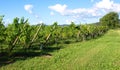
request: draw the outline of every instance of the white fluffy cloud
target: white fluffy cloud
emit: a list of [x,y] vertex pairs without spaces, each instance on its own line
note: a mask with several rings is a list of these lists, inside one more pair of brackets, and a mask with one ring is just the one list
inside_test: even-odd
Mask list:
[[[93,5],[92,7],[88,8],[83,8],[69,9],[68,10],[67,5],[63,4],[65,5],[58,4],[51,6],[47,7],[50,9],[61,14],[62,15],[66,16],[70,16],[74,18],[84,18],[82,19],[91,18],[98,18],[102,16],[111,11],[114,11],[120,13],[120,4],[118,3],[114,3],[114,1],[112,0],[102,0],[98,2]],[[92,3],[94,0],[91,0]]]
[[29,4],[25,5],[24,4],[24,9],[31,14],[34,12],[32,12],[33,6],[34,5]]
[[111,11],[114,11],[120,13],[120,3],[114,3],[114,1],[112,0],[103,0],[95,4],[95,7],[99,10],[97,11],[101,11],[101,13],[107,13]]
[[64,13],[67,7],[67,5],[63,5],[57,4],[53,6],[49,6],[48,8],[52,10],[56,10],[55,11],[60,13],[60,14],[64,15]]
[[103,0],[97,3],[96,4],[97,9],[98,8],[105,9],[111,9],[114,4],[113,1],[109,0]]

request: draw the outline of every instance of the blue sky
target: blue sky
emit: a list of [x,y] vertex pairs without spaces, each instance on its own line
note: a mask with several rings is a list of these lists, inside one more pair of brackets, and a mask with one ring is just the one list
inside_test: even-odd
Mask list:
[[46,24],[51,24],[56,21],[59,23],[57,24],[70,24],[71,21],[73,21],[77,24],[82,23],[89,23],[98,22],[101,17],[107,13],[111,11],[114,11],[119,13],[120,15],[120,0],[0,0],[0,15],[5,15],[4,20],[6,23],[7,24],[12,22],[13,18],[17,17],[21,18],[22,17],[28,18],[31,25],[32,24],[36,24],[40,22],[44,22]]

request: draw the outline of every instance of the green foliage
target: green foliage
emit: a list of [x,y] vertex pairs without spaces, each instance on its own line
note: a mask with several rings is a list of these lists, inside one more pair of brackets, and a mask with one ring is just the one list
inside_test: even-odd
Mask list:
[[5,16],[0,16],[0,43],[2,43],[3,42],[5,37],[4,37],[5,25],[4,27],[3,17]]
[[[8,45],[8,52],[11,52],[14,48],[17,48],[16,46],[20,46],[21,45],[22,46],[24,43],[21,43],[21,42],[24,42],[24,40],[30,39],[28,38],[29,36],[28,36],[28,33],[27,33],[28,31],[26,31],[29,28],[25,26],[30,26],[27,24],[28,23],[28,20],[24,20],[24,18],[19,19],[19,18],[16,17],[16,18],[15,17],[13,21],[12,24],[10,24],[7,26],[5,33],[6,34],[6,40],[5,41],[6,41],[6,43]],[[25,32],[27,32],[25,33]],[[27,35],[27,36],[26,36]],[[27,38],[26,37],[27,37]],[[26,41],[25,42],[26,42]]]
[[[104,34],[108,29],[106,26],[102,26],[90,25],[84,24],[86,25],[75,25],[74,21],[73,23],[72,21],[71,24],[67,26],[61,26],[57,24],[59,23],[55,22],[54,21],[53,25],[46,25],[42,24],[34,25],[29,25],[28,20],[29,19],[25,20],[24,18],[16,18],[18,17],[14,18],[13,22],[7,26],[3,33],[2,32],[0,33],[5,34],[7,35],[3,35],[6,37],[1,36],[0,38],[7,38],[4,41],[7,43],[1,43],[7,45],[6,49],[8,49],[7,51],[11,52],[15,49],[20,49],[25,50],[25,51],[33,48],[37,48],[39,49],[41,45],[44,47],[50,46],[51,45],[63,43],[67,43],[79,41],[83,41],[91,39],[96,38]],[[5,28],[4,25],[3,28]],[[2,22],[1,24],[3,25]]]
[[120,42],[120,29],[116,30],[112,30],[108,31],[105,35],[98,39],[88,41],[84,42],[73,43],[69,44],[62,44],[63,48],[60,50],[54,51],[56,50],[50,49],[51,50],[55,52],[53,52],[48,53],[52,55],[52,56],[45,54],[42,56],[36,56],[32,58],[33,57],[24,58],[24,57],[19,58],[17,57],[15,62],[8,64],[5,65],[0,67],[0,70],[120,70]]
[[0,16],[0,54],[3,50],[2,51],[5,40],[5,28],[4,24],[3,19],[4,16]]
[[108,26],[110,28],[114,28],[118,27],[119,23],[119,17],[118,13],[114,12],[111,12],[107,14],[100,19],[100,23],[105,26]]

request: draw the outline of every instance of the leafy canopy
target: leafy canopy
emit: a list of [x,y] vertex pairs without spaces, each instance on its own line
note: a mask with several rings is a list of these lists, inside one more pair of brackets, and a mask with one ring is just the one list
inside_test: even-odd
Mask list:
[[105,26],[108,26],[110,28],[116,28],[118,26],[119,22],[119,17],[118,13],[114,12],[110,12],[104,16],[100,19],[100,23]]

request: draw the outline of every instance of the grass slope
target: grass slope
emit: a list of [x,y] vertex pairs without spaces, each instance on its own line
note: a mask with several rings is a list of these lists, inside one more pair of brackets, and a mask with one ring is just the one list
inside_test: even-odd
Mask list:
[[39,56],[31,58],[27,58],[26,60],[20,60],[15,62],[1,67],[0,70],[120,70],[120,30],[111,30],[103,36],[97,39],[92,40],[84,42],[68,44],[69,45],[63,45],[66,47],[57,51],[51,52],[52,56]]

